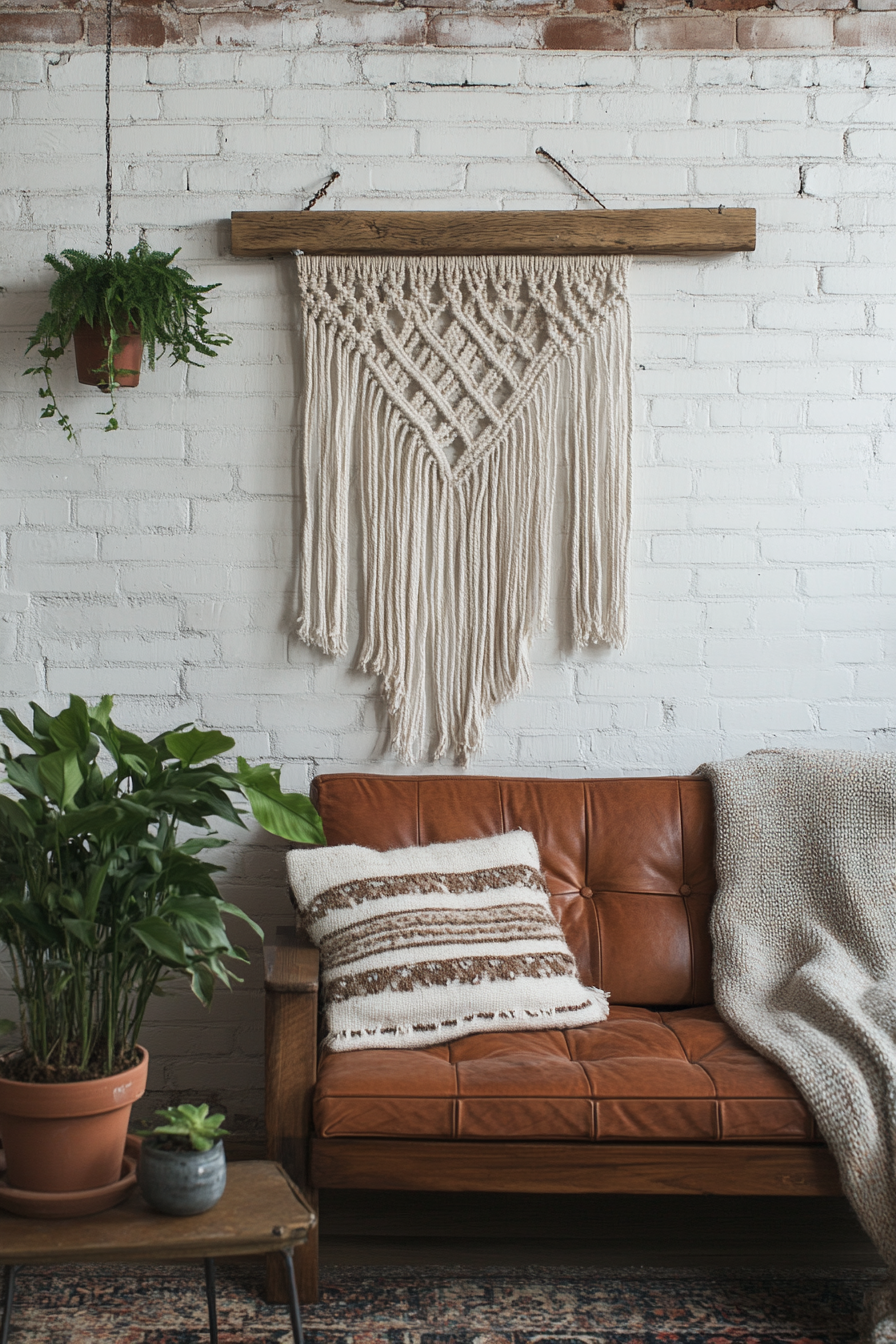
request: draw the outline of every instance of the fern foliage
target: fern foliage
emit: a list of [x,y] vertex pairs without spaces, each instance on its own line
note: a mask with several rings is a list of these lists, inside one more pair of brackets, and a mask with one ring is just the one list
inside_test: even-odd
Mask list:
[[25,371],[44,378],[39,394],[47,403],[40,418],[55,418],[71,440],[75,433],[69,417],[59,409],[51,384],[52,363],[62,356],[81,322],[108,331],[105,359],[98,371],[112,392],[112,408],[98,413],[107,417],[106,430],[117,429],[114,394],[117,386],[114,360],[129,329],[139,329],[150,369],[154,369],[157,357],[169,352],[172,363],[199,364],[193,356],[215,357],[219,347],[231,343],[231,336],[210,331],[206,322],[210,310],[204,304],[205,295],[218,285],[197,285],[186,269],[172,264],[180,249],[170,253],[152,250],[143,238],[129,252],[97,257],[78,250],[66,249],[58,256],[49,253],[44,260],[57,272],[49,294],[49,308],[41,318],[27,346],[27,352],[36,347],[43,362]]

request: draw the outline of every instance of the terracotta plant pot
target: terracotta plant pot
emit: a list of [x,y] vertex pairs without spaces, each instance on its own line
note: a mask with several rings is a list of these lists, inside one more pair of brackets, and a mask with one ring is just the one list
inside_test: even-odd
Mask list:
[[[75,330],[73,336],[79,383],[98,387],[106,393],[110,389],[105,377],[105,368],[109,327],[90,326],[82,321]],[[122,339],[121,350],[113,357],[113,366],[117,374],[116,383],[121,387],[133,387],[138,385],[143,348],[143,343],[139,330],[131,324]],[[137,372],[117,372],[120,370],[133,370]]]
[[132,1104],[145,1092],[149,1053],[140,1046],[141,1060],[134,1068],[106,1078],[81,1082],[53,1083],[24,1083],[0,1078],[0,1132],[6,1157],[6,1179],[9,1186],[26,1190],[58,1193],[94,1189],[119,1181]]

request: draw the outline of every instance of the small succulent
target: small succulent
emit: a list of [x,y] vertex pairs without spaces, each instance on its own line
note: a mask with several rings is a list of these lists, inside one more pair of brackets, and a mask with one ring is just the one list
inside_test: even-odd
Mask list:
[[209,1106],[204,1103],[198,1106],[183,1104],[158,1110],[154,1113],[162,1118],[168,1123],[138,1132],[144,1137],[164,1135],[185,1140],[184,1147],[188,1144],[194,1150],[202,1152],[210,1150],[218,1139],[230,1132],[220,1126],[225,1118],[223,1114],[209,1115]]

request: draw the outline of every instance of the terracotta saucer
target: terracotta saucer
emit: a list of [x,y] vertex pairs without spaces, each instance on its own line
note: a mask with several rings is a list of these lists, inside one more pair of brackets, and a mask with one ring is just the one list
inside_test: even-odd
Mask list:
[[136,1172],[140,1141],[128,1135],[120,1179],[108,1185],[86,1190],[59,1193],[27,1191],[8,1186],[5,1179],[5,1156],[0,1149],[0,1209],[26,1217],[46,1219],[62,1219],[88,1215],[110,1208],[124,1200],[136,1182]]

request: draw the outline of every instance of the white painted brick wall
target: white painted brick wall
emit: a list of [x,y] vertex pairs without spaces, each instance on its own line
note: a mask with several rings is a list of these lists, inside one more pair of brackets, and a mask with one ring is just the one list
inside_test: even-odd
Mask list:
[[[304,789],[316,770],[399,769],[383,752],[384,714],[371,680],[306,649],[290,636],[295,393],[291,260],[234,260],[223,221],[234,208],[298,208],[335,166],[343,177],[319,208],[575,208],[577,198],[533,153],[538,144],[565,160],[610,205],[756,205],[761,227],[755,256],[635,260],[631,282],[636,354],[635,522],[631,644],[627,651],[564,652],[563,627],[536,642],[531,689],[496,713],[478,771],[563,774],[691,771],[700,761],[773,743],[889,749],[896,740],[893,503],[896,462],[896,239],[891,198],[896,177],[896,60],[878,57],[601,55],[297,48],[115,55],[116,245],[127,248],[144,225],[154,246],[177,248],[202,282],[218,282],[213,317],[235,340],[207,370],[160,370],[121,398],[121,433],[96,430],[97,394],[77,389],[70,357],[58,369],[57,384],[82,431],[77,447],[39,421],[35,384],[22,378],[24,340],[41,311],[50,276],[42,254],[66,246],[101,249],[102,62],[98,53],[3,56],[11,118],[2,147],[0,362],[0,694],[4,703],[62,705],[65,692],[116,693],[121,721],[151,731],[190,718],[230,731],[248,756],[284,763],[284,781]],[[183,988],[154,1006],[148,1031],[154,1096],[215,1092],[244,1130],[260,1117],[261,1010],[257,956],[245,984],[206,1015]],[[253,829],[226,853],[229,891],[269,927],[287,918],[281,846]]]

